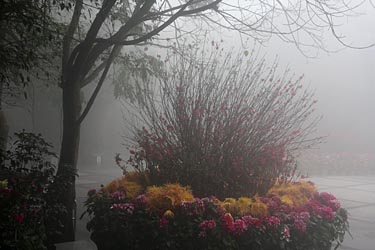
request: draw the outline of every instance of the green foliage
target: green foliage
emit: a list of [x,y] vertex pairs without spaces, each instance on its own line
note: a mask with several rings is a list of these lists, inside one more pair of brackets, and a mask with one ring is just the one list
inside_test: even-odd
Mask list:
[[71,0],[59,0],[55,1],[45,0],[6,0],[0,2],[0,30],[2,34],[0,41],[0,68],[2,69],[0,73],[0,80],[2,91],[1,100],[9,104],[13,104],[13,97],[28,97],[26,86],[30,84],[34,78],[41,80],[49,79],[53,74],[50,70],[55,70],[57,57],[56,52],[60,49],[61,33],[63,25],[57,22],[53,17],[63,11],[69,11],[69,8],[62,9],[60,5],[71,6]]
[[45,249],[48,244],[51,237],[58,233],[61,229],[60,217],[66,212],[62,204],[56,203],[57,191],[63,191],[65,185],[56,185],[56,183],[61,183],[65,182],[64,177],[55,177],[55,167],[50,161],[57,156],[51,150],[52,146],[43,139],[40,134],[37,135],[23,131],[19,133],[15,133],[15,139],[8,151],[2,153],[0,169],[2,184],[0,188],[1,220],[0,230],[2,238],[2,249],[36,250]]

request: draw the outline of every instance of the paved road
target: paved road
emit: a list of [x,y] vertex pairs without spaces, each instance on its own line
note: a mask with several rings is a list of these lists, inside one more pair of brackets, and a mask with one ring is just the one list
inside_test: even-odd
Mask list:
[[[348,209],[349,213],[350,230],[353,238],[348,235],[345,240],[343,246],[338,249],[343,250],[375,250],[375,176],[331,176],[327,177],[313,177],[309,179],[314,182],[320,191],[324,191],[332,193],[342,202],[342,206]],[[117,177],[121,176],[121,169],[114,167],[109,169],[105,168],[96,167],[91,169],[87,168],[79,171],[79,177],[77,181],[77,190],[78,218],[83,210],[83,202],[86,197],[87,191],[93,188],[100,188],[100,184],[105,184]],[[57,249],[66,250],[87,250],[96,249],[94,245],[89,240],[89,233],[85,227],[88,218],[81,220],[77,220],[77,224],[76,237],[77,241],[75,244],[61,245]]]

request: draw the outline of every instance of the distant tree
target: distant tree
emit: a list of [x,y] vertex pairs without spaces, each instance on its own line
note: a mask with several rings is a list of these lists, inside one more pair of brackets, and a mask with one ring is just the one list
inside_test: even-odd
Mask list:
[[[132,45],[142,45],[157,37],[160,32],[169,27],[176,30],[181,35],[193,33],[181,28],[179,21],[201,21],[205,23],[211,28],[220,27],[237,31],[242,35],[250,36],[258,40],[266,40],[272,35],[276,35],[285,41],[294,43],[299,48],[307,45],[319,47],[323,47],[319,35],[322,30],[328,28],[333,32],[335,28],[334,18],[347,15],[353,9],[344,1],[289,1],[285,3],[272,1],[260,1],[250,2],[244,1],[232,2],[221,0],[203,0],[169,1],[141,0],[137,1],[119,0],[93,0],[89,1],[77,0],[63,39],[62,68],[62,78],[61,86],[63,93],[63,132],[58,173],[61,174],[68,168],[76,169],[78,155],[80,132],[80,126],[91,108],[102,86],[115,59],[122,54],[121,47]],[[65,232],[60,240],[69,241],[74,239],[72,219],[73,202],[75,198],[74,183],[74,176],[72,176],[72,185],[70,191],[62,194],[61,198],[68,209],[68,214],[65,220]],[[89,84],[93,84],[93,91],[86,104],[82,107],[80,90]],[[297,34],[307,37],[309,42],[298,40]]]
[[54,1],[42,0],[6,0],[0,2],[0,29],[1,33],[0,42],[0,112],[0,131],[1,149],[5,148],[8,131],[6,118],[3,111],[3,104],[12,105],[18,104],[19,98],[27,98],[27,86],[31,84],[33,79],[43,80],[48,79],[51,73],[51,65],[54,63],[55,53],[58,47],[58,40],[60,36],[59,25],[52,17],[52,13],[57,13],[61,8],[60,4],[64,4],[63,0]]

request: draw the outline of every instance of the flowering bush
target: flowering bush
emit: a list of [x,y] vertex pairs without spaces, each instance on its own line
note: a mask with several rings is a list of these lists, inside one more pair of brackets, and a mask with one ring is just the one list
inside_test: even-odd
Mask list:
[[65,182],[66,179],[54,177],[55,167],[50,161],[51,157],[56,157],[51,151],[51,145],[44,141],[43,137],[30,133],[23,132],[15,134],[16,139],[13,143],[12,148],[0,156],[0,221],[1,249],[34,250],[45,249],[51,243],[52,237],[59,233],[60,227],[59,218],[64,212],[64,206],[55,202],[56,197],[54,191],[51,187],[53,183]]
[[[99,250],[108,249],[187,249],[213,249],[217,250],[240,249],[273,250],[278,249],[301,250],[329,250],[334,243],[340,245],[348,228],[347,215],[346,210],[340,207],[340,202],[332,195],[324,192],[318,193],[312,183],[299,181],[287,184],[277,184],[265,195],[252,197],[228,198],[222,201],[214,197],[198,198],[192,197],[190,190],[175,184],[149,188],[146,193],[135,197],[129,197],[121,190],[110,192],[104,188],[98,191],[90,190],[86,203],[87,213],[92,217],[87,226],[92,233],[91,238],[97,245]],[[287,197],[293,197],[297,194],[297,198],[290,202]]]
[[[276,64],[267,69],[264,61],[257,62],[253,57],[246,58],[241,54],[234,58],[220,58],[220,54],[213,54],[207,59],[194,55],[175,59],[175,63],[168,68],[168,73],[161,84],[144,84],[148,86],[160,86],[156,89],[146,89],[143,93],[155,93],[146,96],[130,110],[137,113],[132,117],[140,118],[141,122],[128,121],[133,125],[132,146],[127,164],[140,171],[148,171],[151,183],[155,185],[178,182],[182,184],[191,186],[195,195],[200,196],[214,195],[222,199],[228,197],[252,196],[257,193],[265,194],[277,178],[288,178],[294,175],[295,166],[292,152],[318,142],[318,138],[309,138],[317,120],[313,117],[313,109],[316,102],[313,98],[313,93],[303,88],[302,77],[294,79],[286,74],[277,77]],[[138,124],[144,124],[144,128],[134,129]]]

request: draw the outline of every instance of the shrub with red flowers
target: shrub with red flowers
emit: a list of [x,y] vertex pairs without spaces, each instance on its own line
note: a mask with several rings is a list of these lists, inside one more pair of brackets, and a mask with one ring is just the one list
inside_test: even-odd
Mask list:
[[59,218],[64,212],[64,207],[60,204],[53,202],[56,198],[51,187],[52,182],[58,183],[64,179],[54,177],[55,167],[51,162],[51,158],[56,157],[51,150],[51,145],[44,141],[40,135],[24,132],[15,134],[15,139],[10,149],[0,155],[0,242],[0,249],[34,250],[46,249],[50,243],[51,237],[57,233],[60,229]]
[[[99,250],[109,249],[113,250],[128,249],[134,250],[153,249],[206,250],[212,249],[219,250],[276,250],[280,249],[297,250],[329,250],[333,246],[341,243],[348,228],[347,215],[346,210],[340,207],[339,203],[333,195],[326,193],[319,193],[313,188],[305,189],[313,183],[294,182],[287,185],[275,185],[271,191],[262,196],[256,196],[249,198],[242,197],[237,199],[232,198],[221,201],[214,197],[200,198],[191,199],[190,190],[180,187],[176,184],[159,187],[150,187],[144,194],[134,197],[114,194],[105,189],[97,191],[90,191],[86,204],[90,220],[87,226],[92,233],[91,238],[97,245]],[[282,192],[286,195],[292,195],[299,191],[304,192],[300,197],[303,201],[297,205],[283,202],[281,198],[275,191]],[[158,205],[162,200],[179,201],[163,208]],[[251,207],[257,207],[258,203],[266,206],[266,211],[259,213]],[[156,200],[150,197],[159,197]],[[187,200],[182,199],[187,196]]]
[[[254,58],[241,55],[235,58],[228,57],[223,59],[214,54],[207,60],[197,56],[176,58],[176,63],[168,67],[167,74],[161,84],[145,84],[149,86],[160,86],[155,89],[145,89],[144,93],[151,93],[130,108],[139,120],[128,121],[133,125],[133,142],[130,146],[130,159],[126,162],[136,170],[149,172],[151,183],[157,185],[176,182],[191,186],[196,196],[214,195],[221,198],[230,197],[251,196],[257,193],[265,194],[278,177],[286,179],[294,175],[295,166],[293,152],[318,142],[319,138],[309,137],[316,123],[313,113],[314,104],[313,93],[303,88],[302,77],[294,79],[286,73],[278,77],[276,65],[267,68],[264,61],[257,62]],[[144,124],[142,129],[134,124]]]

